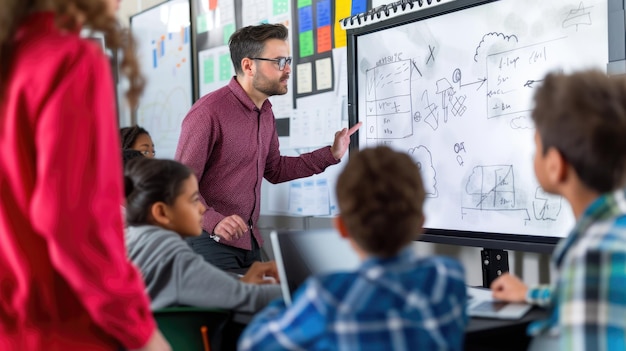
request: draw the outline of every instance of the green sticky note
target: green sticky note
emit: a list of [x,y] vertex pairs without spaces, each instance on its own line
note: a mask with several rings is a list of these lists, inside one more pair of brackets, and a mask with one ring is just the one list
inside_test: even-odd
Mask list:
[[219,77],[220,81],[224,81],[229,80],[232,76],[233,75],[232,70],[232,66],[230,56],[229,54],[222,54],[219,58]]
[[313,55],[314,51],[313,31],[307,31],[299,34],[299,39],[300,57],[304,57]]
[[235,24],[233,23],[228,23],[230,24],[225,24],[223,27],[223,41],[224,45],[228,45],[229,40],[231,36],[235,31]]
[[203,80],[204,84],[209,84],[214,82],[215,80],[214,67],[214,60],[211,56],[211,58],[208,58],[204,59],[203,64],[204,73],[203,76]]
[[307,6],[311,6],[312,4],[312,0],[298,0],[297,5],[298,9],[299,8]]
[[200,14],[202,15],[197,16],[197,32],[198,34],[203,33],[208,31],[208,27],[206,15],[204,14]]
[[[273,0],[273,14],[274,16],[283,14],[288,12],[288,0]],[[310,2],[310,0],[309,0],[309,4]]]

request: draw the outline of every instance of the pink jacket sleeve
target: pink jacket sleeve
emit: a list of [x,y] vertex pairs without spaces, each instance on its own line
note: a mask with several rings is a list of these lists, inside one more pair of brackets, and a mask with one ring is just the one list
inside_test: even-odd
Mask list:
[[122,175],[120,149],[114,109],[113,88],[108,63],[101,53],[86,49],[79,59],[66,65],[67,70],[60,70],[57,80],[39,114],[35,135],[37,155],[36,172],[37,179],[30,214],[36,230],[47,242],[53,266],[68,282],[96,324],[128,348],[142,347],[156,328],[140,274],[126,257],[120,208],[122,201]]

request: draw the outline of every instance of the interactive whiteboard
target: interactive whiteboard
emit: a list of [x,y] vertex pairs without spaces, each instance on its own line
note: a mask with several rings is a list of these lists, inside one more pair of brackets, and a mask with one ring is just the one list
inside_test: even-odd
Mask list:
[[420,166],[427,194],[425,227],[443,230],[553,237],[565,237],[574,225],[574,218],[565,199],[545,193],[538,184],[533,171],[534,131],[531,115],[533,93],[547,72],[595,68],[605,72],[609,58],[607,0],[502,0],[498,1],[463,1],[464,7],[440,13],[430,12],[429,16],[418,20],[404,17],[396,23],[350,31],[353,57],[351,96],[357,121],[364,121],[358,140],[359,148],[383,144],[409,153]]

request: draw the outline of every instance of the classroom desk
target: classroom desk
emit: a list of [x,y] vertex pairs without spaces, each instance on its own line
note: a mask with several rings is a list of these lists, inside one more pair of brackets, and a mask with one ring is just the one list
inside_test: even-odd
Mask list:
[[516,320],[502,320],[483,318],[471,318],[466,330],[465,341],[465,350],[468,351],[496,351],[505,350],[509,351],[526,350],[531,340],[526,333],[526,328],[531,321],[548,318],[548,313],[545,309],[534,307],[522,319]]

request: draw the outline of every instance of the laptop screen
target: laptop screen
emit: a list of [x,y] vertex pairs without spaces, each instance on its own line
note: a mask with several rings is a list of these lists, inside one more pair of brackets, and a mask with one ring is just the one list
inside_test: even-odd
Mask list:
[[283,296],[287,305],[291,305],[291,296],[304,281],[311,275],[331,272],[356,270],[360,264],[360,260],[358,256],[353,250],[348,240],[342,238],[336,230],[330,229],[320,230],[284,231],[272,231],[270,237],[280,277]]

